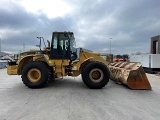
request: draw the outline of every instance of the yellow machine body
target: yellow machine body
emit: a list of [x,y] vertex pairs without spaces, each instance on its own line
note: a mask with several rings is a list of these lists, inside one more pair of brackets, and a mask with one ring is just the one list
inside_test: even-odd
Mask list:
[[[24,53],[22,54],[19,55],[19,60],[18,60],[16,65],[8,65],[7,67],[7,71],[8,75],[21,75],[22,73],[23,68],[28,62],[31,58],[34,61],[42,61],[47,63],[53,70],[57,76],[57,77],[61,77],[69,75],[65,72],[65,67],[69,65],[70,61],[71,60],[61,59],[62,60],[50,59],[48,55],[49,54],[38,55],[34,53],[32,54],[31,55],[29,51],[28,53],[30,55],[27,55],[24,58]],[[72,75],[70,76],[77,76],[81,74],[81,70],[87,62],[92,61],[98,61],[104,63],[108,68],[108,62],[103,59],[100,55],[101,54],[97,53],[83,51],[83,49],[80,50],[79,58],[80,59],[78,59],[72,63]],[[25,53],[26,54],[27,54],[27,52]]]

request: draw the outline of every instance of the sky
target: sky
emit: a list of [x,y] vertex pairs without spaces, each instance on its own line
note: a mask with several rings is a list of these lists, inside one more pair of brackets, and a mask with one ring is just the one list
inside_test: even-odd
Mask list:
[[45,41],[50,40],[52,36],[52,32],[57,31],[69,31],[73,32],[76,40],[76,46],[91,50],[97,52],[103,53],[124,54],[130,54],[139,52],[144,53],[150,53],[150,41],[151,37],[155,36],[160,35],[160,6],[160,0],[0,0],[0,31],[1,47],[1,51],[13,53],[17,53],[20,51],[26,51],[30,49],[38,49],[35,45],[39,44],[39,40],[35,37],[40,36],[44,36]]

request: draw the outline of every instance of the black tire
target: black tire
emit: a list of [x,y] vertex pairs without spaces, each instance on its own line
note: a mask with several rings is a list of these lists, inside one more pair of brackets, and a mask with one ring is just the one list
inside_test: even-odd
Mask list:
[[54,82],[56,77],[54,71],[53,72],[52,68],[48,67],[49,71],[50,70],[49,74],[50,72],[50,77],[48,81],[48,83],[53,83]]
[[30,62],[32,63],[28,63],[23,69],[22,74],[22,80],[24,84],[30,88],[41,88],[45,86],[48,81],[49,81],[51,77],[51,73],[50,69],[48,69],[47,65],[42,62]]
[[82,77],[83,81],[86,85],[87,86],[92,89],[100,89],[106,85],[107,85],[108,81],[109,83],[110,74],[108,68],[102,63],[94,61],[92,61],[85,65],[82,71]]

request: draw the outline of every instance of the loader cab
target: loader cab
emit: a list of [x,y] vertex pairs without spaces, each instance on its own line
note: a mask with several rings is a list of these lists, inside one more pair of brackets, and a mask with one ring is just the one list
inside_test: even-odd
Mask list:
[[74,56],[74,59],[78,56],[74,53],[76,53],[75,43],[75,39],[73,33],[74,32],[53,32],[52,37],[51,47],[50,58],[53,59],[68,59],[72,61],[73,59]]

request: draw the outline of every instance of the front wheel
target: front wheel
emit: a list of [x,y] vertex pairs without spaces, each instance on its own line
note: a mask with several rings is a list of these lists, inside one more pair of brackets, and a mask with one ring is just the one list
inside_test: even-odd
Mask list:
[[92,62],[94,61],[90,62],[83,68],[82,73],[82,78],[84,83],[90,88],[95,89],[99,89],[105,86],[109,81],[110,76],[108,68],[103,63],[97,62]]
[[49,81],[51,74],[50,70],[48,68],[44,63],[40,62],[32,62],[28,63],[23,69],[22,74],[22,80],[24,84],[30,88],[39,88],[44,87],[45,84]]

